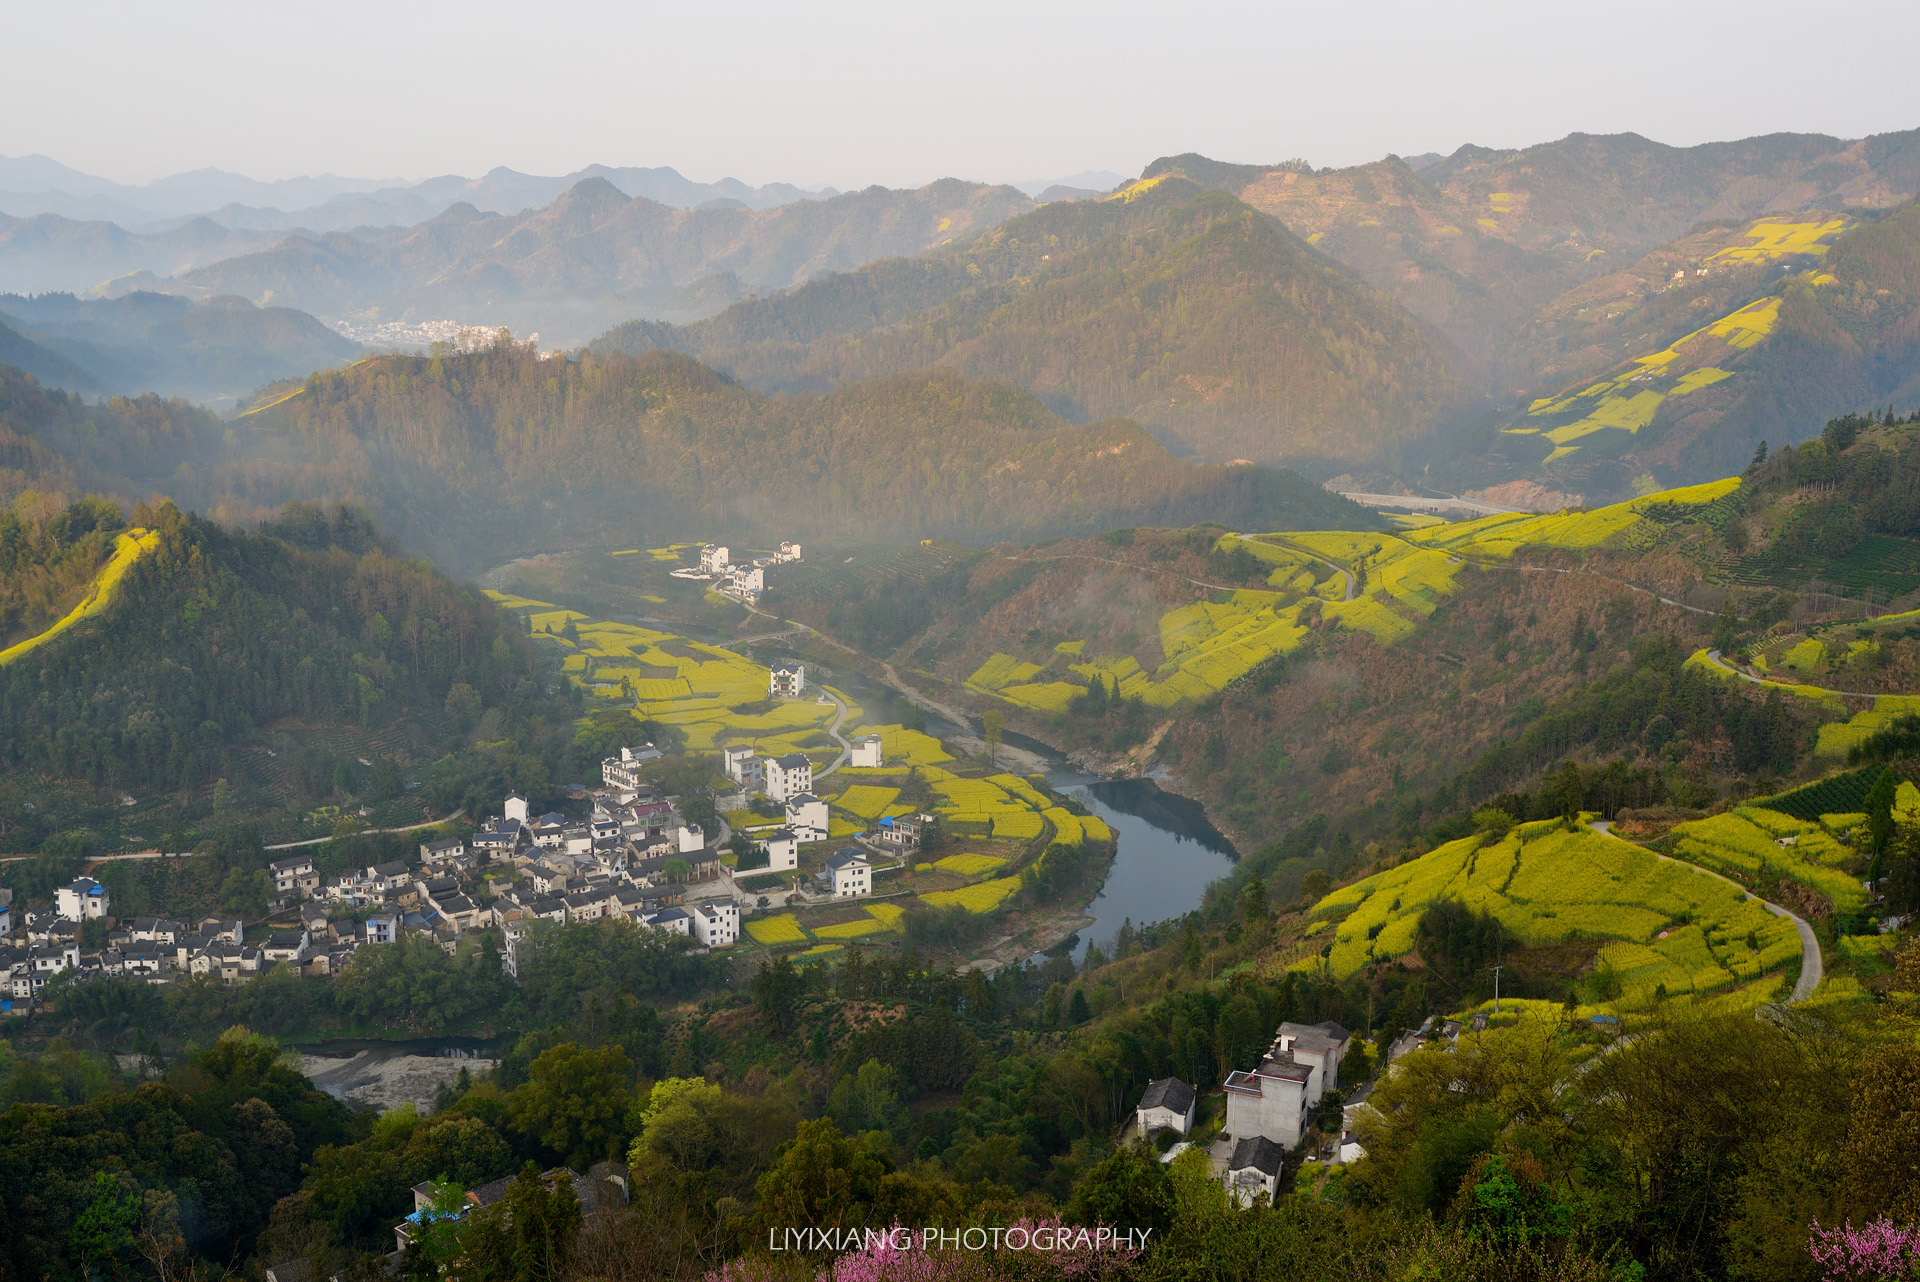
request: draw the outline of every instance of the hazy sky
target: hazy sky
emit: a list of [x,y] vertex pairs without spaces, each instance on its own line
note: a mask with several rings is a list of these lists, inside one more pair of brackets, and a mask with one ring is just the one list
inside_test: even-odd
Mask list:
[[1239,162],[1303,157],[1322,167],[1477,143],[1519,146],[1572,132],[1636,131],[1678,145],[1788,129],[1851,136],[1920,126],[1912,59],[1920,43],[1920,4],[1875,2],[1449,3],[1002,3],[830,3],[440,3],[169,0],[167,4],[0,0],[0,155],[40,154],[127,183],[209,165],[267,180],[315,172],[414,178],[497,166],[557,175],[588,164],[671,165],[694,180],[909,185],[945,175],[1009,181],[1103,168],[1132,173],[1158,155],[1191,150]]

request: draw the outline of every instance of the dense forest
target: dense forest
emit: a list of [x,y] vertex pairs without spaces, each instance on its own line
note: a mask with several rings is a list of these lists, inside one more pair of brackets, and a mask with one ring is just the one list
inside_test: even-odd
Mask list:
[[639,351],[664,346],[690,351],[758,389],[816,391],[900,371],[936,366],[1023,386],[1076,422],[1122,415],[1207,459],[1378,461],[1431,429],[1462,396],[1452,349],[1349,273],[1320,257],[1280,226],[1227,195],[1173,180],[1147,184],[1124,200],[1056,202],[1006,223],[968,245],[915,260],[884,261],[765,300],[746,300],[709,320],[677,330],[640,321],[597,340],[594,349]]
[[[457,587],[422,563],[394,553],[362,515],[338,509],[290,508],[252,533],[230,530],[161,502],[136,509],[130,522],[157,532],[158,544],[132,565],[108,610],[51,645],[23,654],[0,670],[0,759],[8,769],[47,773],[112,788],[152,788],[192,795],[218,778],[236,774],[230,753],[276,717],[369,726],[423,710],[440,711],[456,685],[488,704],[500,702],[531,669],[527,638],[478,593]],[[96,560],[101,538],[125,524],[113,505],[90,499],[49,518],[0,525],[0,536],[41,552],[0,576],[1,600],[27,602],[62,581],[61,567]]]

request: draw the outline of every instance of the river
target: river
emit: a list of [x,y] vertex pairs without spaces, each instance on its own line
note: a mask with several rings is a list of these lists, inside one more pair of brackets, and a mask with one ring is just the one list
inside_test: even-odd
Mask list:
[[1231,843],[1214,828],[1198,802],[1163,790],[1150,778],[1107,780],[1066,769],[1048,771],[1048,782],[1055,790],[1075,798],[1115,831],[1117,854],[1099,894],[1086,911],[1096,921],[1077,935],[1071,953],[1080,962],[1091,942],[1107,943],[1127,918],[1136,925],[1181,916],[1199,906],[1207,884],[1230,873],[1236,855]]

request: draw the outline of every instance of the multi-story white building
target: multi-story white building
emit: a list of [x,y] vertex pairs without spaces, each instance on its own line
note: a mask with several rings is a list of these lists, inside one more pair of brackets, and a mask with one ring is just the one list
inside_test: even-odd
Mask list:
[[1296,1146],[1303,1135],[1310,1110],[1309,1084],[1314,1075],[1314,1066],[1294,1062],[1290,1052],[1283,1052],[1284,1058],[1268,1057],[1252,1072],[1232,1071],[1225,1078],[1226,1116],[1222,1132],[1238,1140],[1259,1134],[1288,1150]]
[[777,563],[799,563],[802,559],[802,548],[798,542],[790,542],[782,541],[777,555],[771,559]]
[[766,759],[763,766],[765,779],[764,792],[773,801],[783,803],[804,793],[810,793],[812,785],[812,762],[803,753],[790,753],[777,758]]
[[678,852],[682,854],[694,853],[705,849],[706,841],[703,828],[698,825],[683,825],[677,831],[676,835]]
[[883,765],[882,738],[877,734],[870,734],[854,740],[849,765],[854,768],[879,768]]
[[770,670],[769,696],[776,698],[799,698],[806,687],[804,663],[796,661],[783,661],[774,665]]
[[634,794],[641,786],[639,767],[647,761],[658,759],[663,755],[652,743],[645,743],[638,749],[623,747],[618,758],[603,759],[601,770],[605,786]]
[[829,831],[829,808],[827,803],[807,791],[785,799],[785,825],[802,842],[824,841]]
[[56,891],[56,906],[59,917],[77,922],[109,916],[110,898],[106,888],[92,878],[82,877]]
[[322,880],[310,856],[301,855],[271,862],[268,870],[273,877],[276,893],[281,896],[317,894]]
[[763,786],[763,772],[760,759],[750,745],[736,745],[723,748],[723,768],[728,777],[750,792],[760,790]]
[[737,941],[739,932],[739,906],[729,898],[702,902],[689,911],[693,937],[706,948],[729,947]]
[[702,573],[716,577],[724,574],[730,566],[730,551],[727,546],[710,544],[703,547],[700,554],[700,568]]
[[764,836],[759,842],[768,855],[767,871],[777,872],[797,869],[797,857],[798,839],[793,831],[784,827]]

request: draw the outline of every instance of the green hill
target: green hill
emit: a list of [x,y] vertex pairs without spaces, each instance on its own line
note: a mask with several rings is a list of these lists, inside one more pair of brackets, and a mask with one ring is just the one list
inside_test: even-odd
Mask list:
[[1291,473],[1254,467],[1218,468],[1173,458],[1143,430],[1123,420],[1071,425],[1024,391],[942,370],[851,383],[826,395],[767,395],[746,389],[685,356],[662,352],[553,360],[505,347],[470,356],[428,359],[387,357],[314,378],[294,395],[239,420],[243,450],[260,462],[235,464],[217,481],[237,497],[273,495],[271,502],[323,493],[365,502],[410,541],[451,563],[478,565],[551,544],[677,537],[723,527],[762,538],[805,536],[905,542],[939,535],[972,542],[1099,529],[1116,524],[1288,512],[1350,528],[1371,524],[1373,516]]
[[1022,385],[1071,419],[1127,416],[1174,445],[1209,459],[1377,461],[1421,436],[1456,405],[1463,389],[1450,348],[1384,298],[1236,199],[1180,181],[1146,181],[1103,201],[1059,202],[1009,221],[978,241],[916,260],[879,263],[769,299],[742,302],[706,322],[675,331],[644,324],[615,329],[595,346],[633,351],[664,344],[696,353],[754,387],[811,390],[932,365]]
[[455,684],[469,685],[486,707],[509,701],[531,668],[527,639],[484,597],[387,546],[363,515],[312,508],[291,508],[245,533],[182,512],[164,500],[141,505],[129,518],[114,504],[88,499],[69,508],[0,515],[0,806],[15,843],[76,823],[99,824],[93,789],[132,793],[138,808],[110,821],[125,836],[156,840],[163,825],[190,812],[205,818],[196,800],[221,779],[228,783],[217,802],[243,814],[325,800],[343,776],[368,805],[397,799],[397,781],[368,791],[352,759],[382,757],[414,769],[457,744],[462,727],[442,711]]

